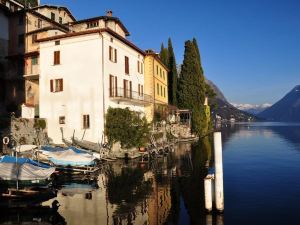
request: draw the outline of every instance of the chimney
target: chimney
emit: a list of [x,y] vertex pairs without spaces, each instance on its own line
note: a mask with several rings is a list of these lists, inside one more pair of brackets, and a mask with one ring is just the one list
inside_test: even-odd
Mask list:
[[108,10],[106,13],[107,18],[108,17],[112,17],[113,13],[111,10]]

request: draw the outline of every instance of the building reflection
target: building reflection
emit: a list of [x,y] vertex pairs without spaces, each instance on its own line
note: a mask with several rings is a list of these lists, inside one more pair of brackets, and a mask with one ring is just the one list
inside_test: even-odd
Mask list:
[[[135,224],[140,225],[181,224],[181,218],[185,212],[185,217],[190,219],[191,224],[219,224],[223,224],[223,220],[214,216],[206,215],[204,208],[203,183],[203,179],[207,173],[208,167],[211,163],[212,151],[210,138],[205,138],[203,141],[196,144],[179,144],[174,151],[165,157],[158,158],[148,164],[140,164],[139,162],[131,161],[127,164],[122,161],[114,162],[109,165],[105,172],[99,175],[96,188],[90,187],[87,185],[65,185],[59,191],[56,199],[60,204],[58,212],[65,218],[67,223],[72,225],[87,224],[126,225]],[[50,201],[44,203],[45,206],[52,205]]]

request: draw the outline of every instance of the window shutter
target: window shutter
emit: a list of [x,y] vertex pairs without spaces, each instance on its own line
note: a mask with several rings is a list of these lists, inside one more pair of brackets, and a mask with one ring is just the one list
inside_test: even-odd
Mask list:
[[54,92],[53,89],[53,80],[50,80],[50,92]]
[[125,74],[129,74],[129,59],[126,55],[125,58]]
[[141,63],[141,74],[143,74],[143,65],[145,64]]
[[60,79],[61,83],[61,90],[59,91],[63,91],[63,79]]
[[123,94],[126,99],[126,90],[127,92],[126,88],[127,89],[126,85],[126,81],[124,78],[123,83],[123,89],[124,93]]
[[110,97],[113,97],[112,92],[113,94],[112,88],[112,84],[113,80],[112,82],[113,77],[114,76],[110,75],[109,84],[109,91]]
[[114,61],[117,62],[117,49],[114,49],[115,57]]
[[140,64],[138,60],[137,62],[137,68],[139,74],[140,72]]
[[113,61],[112,60],[112,48],[113,47],[109,46],[109,60]]
[[130,80],[130,98],[132,98],[132,82]]
[[115,77],[115,95],[117,98],[118,94],[117,81],[117,77]]
[[143,85],[141,85],[141,94],[143,97],[144,92],[143,94]]
[[140,84],[138,84],[138,94],[140,97]]

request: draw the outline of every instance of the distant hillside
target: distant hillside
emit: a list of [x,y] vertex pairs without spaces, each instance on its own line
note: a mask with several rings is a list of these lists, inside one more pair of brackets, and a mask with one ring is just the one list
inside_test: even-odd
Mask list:
[[257,115],[260,117],[271,121],[288,122],[300,122],[300,85],[299,85],[294,88],[286,95],[280,100],[272,106],[261,113]]
[[221,91],[212,81],[208,80],[205,81],[212,87],[212,88],[216,94],[216,96],[215,100],[211,100],[214,102],[211,102],[217,105],[216,110],[212,109],[212,114],[215,115],[221,116],[222,119],[229,120],[234,117],[235,121],[237,121],[242,122],[240,121],[257,120],[257,118],[251,114],[242,111],[238,109],[229,103],[222,92]]
[[234,107],[238,108],[238,109],[251,114],[256,115],[260,113],[265,110],[271,106],[272,105],[267,103],[259,105],[247,104],[239,104],[231,103]]

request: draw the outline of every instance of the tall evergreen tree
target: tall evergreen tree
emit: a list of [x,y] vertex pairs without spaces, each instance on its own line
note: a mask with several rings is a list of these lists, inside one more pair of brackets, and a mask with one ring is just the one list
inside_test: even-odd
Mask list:
[[164,45],[162,42],[161,47],[160,54],[160,58],[164,65],[167,66],[168,66],[168,49],[164,47]]
[[203,75],[204,73],[204,71],[203,71],[201,59],[200,52],[197,41],[194,37],[193,39],[193,43],[195,47],[197,54],[197,58],[200,65],[201,71]]
[[169,38],[168,41],[168,65],[169,69],[168,78],[168,95],[170,104],[177,106],[177,85],[178,75],[177,71],[176,60],[172,44],[171,38]]
[[183,64],[182,63],[180,78],[178,84],[178,104],[179,108],[184,108],[192,110],[192,131],[197,133],[199,136],[203,135],[206,131],[202,130],[207,126],[205,112],[203,105],[205,97],[205,80],[201,68],[198,56],[197,50],[193,42],[189,40],[185,42],[185,50]]

